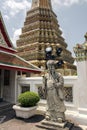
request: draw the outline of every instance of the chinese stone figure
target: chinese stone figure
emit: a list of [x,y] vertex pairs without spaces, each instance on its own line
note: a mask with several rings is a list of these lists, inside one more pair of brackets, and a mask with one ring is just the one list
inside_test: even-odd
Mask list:
[[64,112],[65,112],[64,100],[63,91],[64,81],[62,76],[61,75],[61,74],[55,72],[55,62],[54,60],[50,60],[47,62],[48,74],[46,74],[43,78],[44,88],[46,91],[45,90],[46,94],[47,103],[47,107],[46,118],[45,116],[46,120],[49,120],[57,122],[61,122],[65,121],[65,116]]

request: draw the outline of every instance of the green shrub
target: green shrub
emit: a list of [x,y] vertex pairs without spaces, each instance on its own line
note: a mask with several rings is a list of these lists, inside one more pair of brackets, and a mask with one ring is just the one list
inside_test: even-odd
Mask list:
[[37,93],[28,91],[26,92],[25,92],[19,95],[18,100],[18,101],[21,105],[23,107],[28,107],[35,106],[40,99],[39,95]]

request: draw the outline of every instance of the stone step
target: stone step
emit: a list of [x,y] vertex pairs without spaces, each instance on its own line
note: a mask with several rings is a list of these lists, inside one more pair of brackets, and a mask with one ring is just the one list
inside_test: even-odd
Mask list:
[[49,130],[47,129],[52,130],[70,130],[67,128],[62,128],[64,127],[64,123],[58,123],[50,121],[43,120],[38,126],[37,124],[37,127],[42,128],[46,130],[46,129]]
[[[35,125],[40,128],[44,130],[63,130],[62,128],[54,128],[54,127],[46,126],[46,125],[42,125],[41,123],[40,125]],[[64,130],[65,130],[65,129]]]
[[0,103],[0,113],[1,115],[4,111],[5,112],[9,110],[12,110],[12,106],[14,105],[8,102],[7,102],[4,101]]
[[8,121],[14,118],[15,116],[15,111],[13,109],[10,109],[6,110],[0,113],[0,124],[4,122]]

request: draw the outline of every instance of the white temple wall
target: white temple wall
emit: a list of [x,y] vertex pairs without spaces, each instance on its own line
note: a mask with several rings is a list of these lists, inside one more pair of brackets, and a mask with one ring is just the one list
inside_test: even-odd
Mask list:
[[[76,76],[64,76],[64,86],[66,94],[66,100],[68,101],[65,101],[66,110],[66,114],[65,112],[67,118],[72,120],[73,119],[74,121],[83,125],[87,125],[87,82],[85,77],[84,76],[85,71],[84,68],[83,70],[84,66],[81,62],[82,66],[81,73],[80,72],[78,77]],[[18,96],[22,91],[22,86],[30,86],[30,91],[38,92],[38,87],[42,86],[42,77],[31,77],[29,78],[18,78]],[[46,106],[46,102],[42,101],[41,104],[40,110],[46,110],[46,108],[43,108],[42,105],[42,103],[44,107]],[[72,97],[72,101],[70,100]]]
[[[86,120],[86,121],[87,122],[87,60],[81,60],[83,61],[78,61],[77,64],[78,68],[77,66],[78,79],[78,83],[79,91],[78,90],[79,96],[79,100],[78,98],[79,102],[78,111],[79,111],[80,117]],[[87,123],[86,122],[86,125],[87,125]]]
[[22,87],[25,86],[30,86],[30,91],[37,92],[38,94],[38,86],[42,86],[42,78],[40,77],[32,77],[28,78],[24,77],[25,78],[21,77],[19,78],[18,79],[18,94],[19,96],[22,91]]
[[[77,102],[78,98],[78,94],[77,90],[78,92],[77,80],[77,76],[67,76],[65,77],[64,78],[64,84],[65,88],[71,88],[72,90],[73,101],[71,103],[70,101],[66,102],[65,101],[66,106],[68,109],[77,110],[78,104],[78,100]],[[18,94],[19,96],[22,91],[22,87],[25,86],[30,86],[30,91],[33,91],[38,93],[38,87],[42,86],[43,82],[42,84],[42,77],[35,77],[25,78],[21,77],[23,78],[18,78]]]

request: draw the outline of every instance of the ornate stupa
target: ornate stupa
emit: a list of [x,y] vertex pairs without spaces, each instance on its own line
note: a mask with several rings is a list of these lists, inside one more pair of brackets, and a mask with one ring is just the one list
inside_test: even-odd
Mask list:
[[[62,32],[59,25],[56,14],[53,11],[51,3],[51,0],[32,0],[32,4],[31,8],[27,13],[23,28],[22,29],[22,33],[19,38],[19,40],[17,40],[18,54],[20,56],[26,60],[41,68],[41,67],[45,68],[46,66],[46,56],[45,51],[47,47],[51,46],[53,50],[54,55],[56,51],[56,48],[62,48],[63,51],[62,52],[61,57],[64,62],[64,66],[61,67],[63,68],[59,68],[59,72],[60,70],[63,75],[73,75],[76,71],[76,66],[73,65],[74,59],[72,56],[71,52],[68,50],[67,49],[67,45],[64,38],[62,36]],[[58,57],[57,61],[59,59]]]
[[85,42],[81,44],[76,44],[76,46],[74,48],[74,52],[76,57],[76,61],[79,62],[86,61],[87,59],[87,31],[85,35],[84,34],[85,40]]

